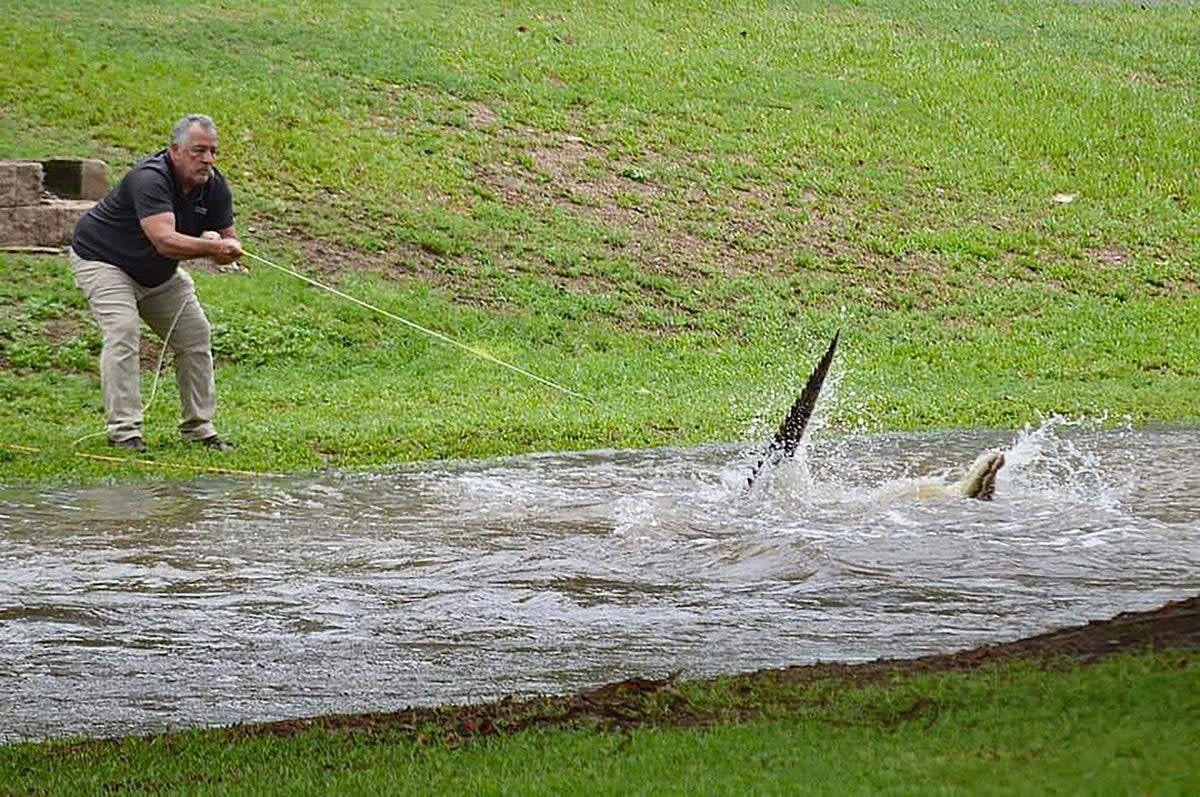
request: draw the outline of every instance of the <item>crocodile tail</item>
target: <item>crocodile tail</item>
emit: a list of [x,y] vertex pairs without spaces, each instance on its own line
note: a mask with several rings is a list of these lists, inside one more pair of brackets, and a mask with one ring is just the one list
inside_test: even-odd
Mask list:
[[767,464],[783,458],[793,456],[801,441],[818,399],[821,390],[834,356],[840,335],[840,329],[834,336],[825,353],[810,376],[799,396],[792,405],[765,451],[760,458],[748,478],[748,486],[753,485],[763,467]]

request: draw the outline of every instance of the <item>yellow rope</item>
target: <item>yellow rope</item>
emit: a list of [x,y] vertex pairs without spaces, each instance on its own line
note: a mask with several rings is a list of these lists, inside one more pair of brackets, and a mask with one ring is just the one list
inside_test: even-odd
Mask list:
[[[282,475],[269,472],[260,472],[208,466],[196,466],[179,463],[160,462],[155,460],[132,457],[124,457],[72,452],[78,457],[97,461],[120,464],[132,464],[165,468],[185,469],[212,474],[235,475],[282,478]],[[1,445],[5,448],[15,451],[32,454],[45,454],[45,450],[33,447],[6,443]]]
[[466,351],[480,358],[520,374],[569,396],[593,403],[593,399],[520,367],[498,358],[487,352],[463,343],[437,331],[428,328],[348,294],[291,269],[249,252],[243,252],[249,257],[275,269],[407,326],[429,336]]

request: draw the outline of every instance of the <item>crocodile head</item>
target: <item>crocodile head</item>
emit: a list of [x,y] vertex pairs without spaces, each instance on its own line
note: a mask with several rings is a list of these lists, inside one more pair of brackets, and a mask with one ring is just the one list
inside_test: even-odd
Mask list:
[[1005,463],[1004,453],[997,451],[986,452],[977,459],[968,472],[956,485],[956,491],[965,497],[973,498],[981,500],[991,500],[994,496],[996,476]]

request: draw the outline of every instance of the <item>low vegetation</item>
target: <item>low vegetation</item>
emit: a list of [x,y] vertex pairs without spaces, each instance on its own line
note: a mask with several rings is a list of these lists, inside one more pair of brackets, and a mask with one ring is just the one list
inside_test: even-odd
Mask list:
[[[908,674],[872,684],[833,678],[799,684],[767,677],[654,689],[619,700],[620,715],[593,711],[573,720],[566,702],[522,704],[508,719],[524,729],[511,732],[472,719],[471,711],[359,719],[355,724],[222,729],[140,738],[0,747],[0,795],[183,794],[748,794],[1188,794],[1200,787],[1200,773],[1193,763],[1194,716],[1200,705],[1200,663],[1193,657],[1162,654],[1120,657],[1093,667],[1020,663],[990,666],[971,674]],[[522,712],[541,711],[540,723],[526,723]]]

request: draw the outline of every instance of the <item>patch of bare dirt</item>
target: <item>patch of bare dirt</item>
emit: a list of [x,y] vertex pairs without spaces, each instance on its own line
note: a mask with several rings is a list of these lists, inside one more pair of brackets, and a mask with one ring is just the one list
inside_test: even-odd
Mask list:
[[43,334],[47,342],[55,346],[59,346],[84,336],[89,328],[78,318],[63,317],[56,319],[52,319],[46,322],[43,328]]
[[[414,244],[394,244],[386,250],[370,250],[313,235],[301,229],[280,227],[269,219],[258,224],[260,235],[277,240],[285,240],[299,247],[303,253],[300,263],[282,263],[278,264],[319,280],[334,280],[344,273],[374,273],[395,280],[417,276],[436,285],[449,283],[446,274],[449,258],[429,251]],[[252,260],[247,260],[245,265],[250,268],[270,268]]]
[[660,156],[651,153],[635,159],[615,155],[605,147],[576,135],[545,136],[522,130],[521,141],[534,143],[527,151],[530,163],[494,162],[477,166],[478,180],[509,207],[566,213],[612,232],[607,238],[610,255],[624,256],[649,271],[688,280],[716,273],[726,275],[771,273],[789,268],[789,256],[800,246],[825,255],[841,253],[847,248],[838,238],[833,217],[813,197],[783,198],[759,186],[747,186],[716,202],[699,178],[674,189],[655,182],[653,175],[662,162]]
[[161,341],[153,335],[143,334],[139,341],[139,366],[142,371],[155,372],[161,362],[166,366],[167,358],[163,358],[163,347]]
[[1094,664],[1121,653],[1172,650],[1200,653],[1200,595],[1148,611],[1123,613],[1107,620],[1090,621],[1087,625],[1054,631],[1015,641],[984,646],[965,651],[906,660],[882,660],[854,665],[822,664],[789,668],[777,672],[774,676],[792,682],[828,677],[847,677],[857,682],[881,681],[899,673],[933,673],[971,670],[988,664],[1017,660],[1068,661],[1083,664]]
[[[235,736],[288,736],[314,729],[345,733],[401,730],[421,738],[455,744],[477,736],[514,732],[535,727],[596,727],[619,729],[643,725],[700,727],[728,719],[694,707],[674,681],[634,678],[606,685],[575,695],[526,699],[509,698],[477,706],[412,709],[400,712],[317,717],[234,727],[231,731]],[[750,692],[758,682],[798,684],[834,679],[857,683],[883,682],[898,674],[967,671],[998,662],[1025,660],[1049,664],[1065,662],[1092,664],[1121,653],[1172,650],[1192,655],[1200,651],[1200,595],[1150,611],[1123,613],[1113,618],[1006,643],[990,645],[956,653],[905,660],[881,660],[858,664],[821,663],[759,672],[735,677],[734,687]]]
[[496,112],[489,106],[481,102],[473,101],[467,103],[467,109],[468,123],[472,129],[483,129],[490,128],[498,122],[499,118]]
[[[555,219],[573,218],[589,231],[590,242],[562,254],[536,251],[519,236],[475,241],[511,273],[529,273],[577,295],[626,294],[630,289],[630,271],[636,271],[638,302],[680,316],[735,308],[738,298],[719,299],[703,289],[711,279],[766,275],[785,277],[809,274],[863,293],[880,309],[929,309],[982,285],[1003,286],[993,267],[977,267],[967,283],[943,284],[944,271],[953,267],[941,253],[931,250],[897,254],[872,248],[873,228],[851,197],[831,196],[791,184],[789,177],[754,178],[732,186],[728,178],[708,178],[733,164],[756,176],[756,164],[746,157],[724,156],[721,162],[690,161],[685,153],[658,152],[648,147],[635,151],[608,139],[606,129],[581,121],[564,132],[517,127],[489,105],[469,100],[438,110],[447,100],[439,95],[426,97],[415,87],[386,85],[379,89],[392,108],[376,124],[419,111],[426,122],[444,117],[443,125],[476,134],[489,152],[472,165],[477,193],[547,227],[546,237],[552,240]],[[314,233],[275,225],[277,236],[294,240],[304,248],[307,270],[328,276],[349,269],[420,278],[467,304],[501,304],[470,258],[404,243],[390,244],[387,251],[370,251],[322,240]],[[1104,271],[1125,268],[1131,255],[1112,247],[1097,250],[1091,259]],[[837,291],[804,296],[810,310],[842,302]],[[710,306],[700,307],[679,300],[679,285],[696,290]],[[1036,269],[1022,276],[1006,265],[1010,280],[1021,276],[1055,285],[1055,278]],[[352,204],[338,208],[365,231],[382,220],[353,217]],[[615,269],[587,262],[589,258],[630,263],[632,270]],[[1160,289],[1196,292],[1181,279]],[[432,197],[433,204],[452,200]]]
[[[1182,273],[1175,276],[1147,276],[1142,279],[1142,288],[1148,296],[1177,298],[1182,295],[1193,296],[1200,292],[1200,286],[1191,274]],[[1124,249],[1113,245],[1107,245],[1086,249],[1083,253],[1083,261],[1099,272],[1119,272],[1129,268],[1131,263],[1135,260],[1135,255]]]
[[1109,246],[1105,246],[1093,250],[1087,255],[1087,259],[1091,262],[1106,268],[1118,268],[1125,265],[1130,260],[1129,255],[1117,247]]

